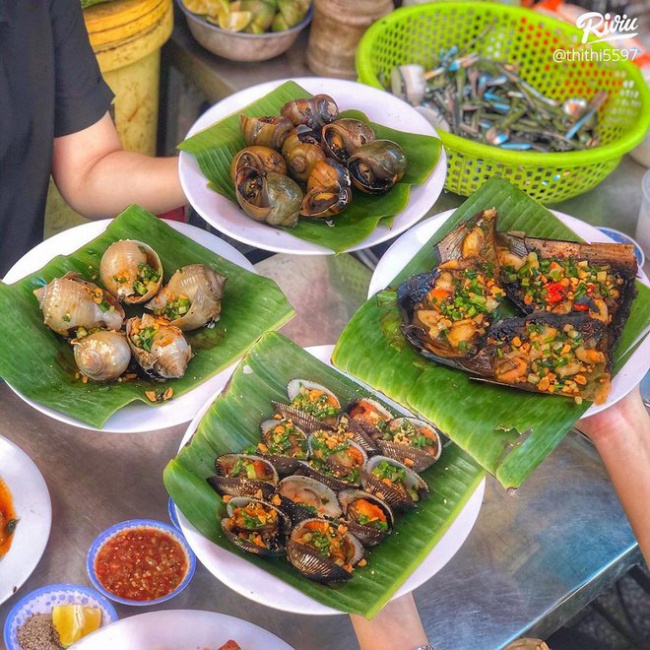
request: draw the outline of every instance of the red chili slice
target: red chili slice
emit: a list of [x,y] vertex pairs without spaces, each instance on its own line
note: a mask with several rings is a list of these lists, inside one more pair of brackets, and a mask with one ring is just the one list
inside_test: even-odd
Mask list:
[[546,286],[547,298],[549,303],[554,304],[560,302],[564,299],[566,288],[559,282],[554,282],[556,283],[551,283]]

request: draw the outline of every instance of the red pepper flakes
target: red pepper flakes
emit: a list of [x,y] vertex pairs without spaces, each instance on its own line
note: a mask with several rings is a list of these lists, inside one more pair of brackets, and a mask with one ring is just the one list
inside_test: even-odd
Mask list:
[[95,560],[95,569],[99,582],[109,591],[122,598],[137,601],[144,601],[157,599],[167,595],[176,589],[182,581],[188,569],[187,559],[182,547],[169,533],[152,528],[143,527],[125,530],[110,538],[100,549]]

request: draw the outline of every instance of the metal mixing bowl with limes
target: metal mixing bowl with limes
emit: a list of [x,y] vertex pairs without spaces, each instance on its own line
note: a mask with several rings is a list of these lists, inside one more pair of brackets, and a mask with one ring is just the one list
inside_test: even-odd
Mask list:
[[[243,30],[249,28],[249,23],[244,24],[247,17],[240,15],[247,12],[238,12],[224,13],[211,23],[204,17],[189,10],[182,0],[177,0],[179,6],[186,18],[188,27],[190,31],[199,44],[212,53],[230,60],[242,62],[252,62],[268,60],[282,54],[292,46],[300,33],[311,21],[313,12],[312,5],[303,19],[293,27],[279,31],[271,31],[260,33],[249,33]],[[220,22],[224,27],[219,26]]]

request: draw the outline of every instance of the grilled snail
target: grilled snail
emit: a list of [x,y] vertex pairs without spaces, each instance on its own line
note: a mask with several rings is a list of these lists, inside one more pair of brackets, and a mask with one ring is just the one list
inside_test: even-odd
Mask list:
[[161,287],[163,271],[162,264],[158,255],[152,248],[143,242],[128,239],[115,242],[108,247],[102,256],[100,263],[100,279],[105,288],[121,302],[129,304],[137,304],[145,302],[153,297]]
[[99,330],[73,342],[73,348],[75,361],[81,373],[88,378],[98,382],[112,381],[121,376],[127,369],[131,359],[131,350],[128,344],[124,333],[110,330]]
[[218,320],[221,310],[221,300],[223,296],[226,278],[220,275],[207,266],[199,264],[192,264],[179,269],[173,274],[168,283],[145,307],[153,311],[155,315],[168,319],[175,326],[184,331],[196,329]]
[[124,311],[112,295],[90,282],[84,281],[78,273],[71,272],[60,278],[56,278],[46,285],[34,291],[44,317],[44,323],[54,331],[64,336],[80,327],[87,329],[96,328],[121,329],[124,317]]

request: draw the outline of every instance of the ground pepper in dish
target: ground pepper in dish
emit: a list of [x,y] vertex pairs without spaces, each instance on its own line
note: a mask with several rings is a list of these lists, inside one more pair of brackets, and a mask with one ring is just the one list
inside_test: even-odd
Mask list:
[[50,614],[43,613],[30,616],[17,630],[17,638],[19,646],[22,650],[64,650],[58,639],[58,635],[52,623],[52,618]]
[[153,600],[166,596],[179,586],[187,571],[188,565],[186,556],[180,544],[168,533],[154,528],[141,527],[125,530],[112,537],[100,548],[95,560],[95,570],[99,581],[107,590],[124,599],[143,601]]

